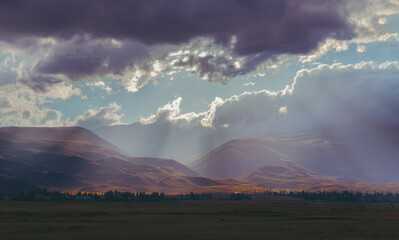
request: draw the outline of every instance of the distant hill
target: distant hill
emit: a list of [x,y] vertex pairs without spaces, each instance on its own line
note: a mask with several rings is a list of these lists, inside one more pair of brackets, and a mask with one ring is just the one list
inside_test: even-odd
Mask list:
[[3,192],[8,192],[8,193],[12,192],[16,192],[16,193],[20,192],[39,191],[40,189],[36,186],[25,180],[12,178],[8,176],[5,176],[0,174],[0,193]]
[[256,183],[260,186],[269,187],[273,189],[300,189],[306,187],[325,184],[328,183],[338,183],[337,179],[333,177],[322,176],[301,167],[297,166],[293,164],[281,164],[279,165],[267,165],[255,170],[254,170],[239,177],[238,180],[245,182],[249,182]]
[[73,127],[63,128],[27,128],[8,127],[0,129],[0,174],[5,177],[7,181],[11,179],[21,179],[39,187],[44,187],[72,191],[78,190],[89,191],[106,191],[112,189],[131,191],[165,191],[176,192],[198,190],[205,186],[221,185],[202,177],[184,165],[170,159],[144,158],[135,158],[126,156],[116,147],[86,129]]
[[133,156],[170,158],[186,164],[202,175],[208,177],[221,177],[236,178],[249,171],[254,170],[270,163],[276,164],[281,160],[294,162],[320,175],[330,175],[353,180],[380,184],[399,183],[399,147],[399,128],[398,123],[382,119],[363,118],[360,114],[357,118],[334,123],[333,119],[326,124],[309,124],[307,129],[302,129],[301,124],[287,128],[283,127],[276,129],[268,125],[261,124],[250,126],[244,129],[239,127],[217,128],[212,128],[197,126],[185,126],[164,122],[156,122],[147,126],[138,122],[127,125],[108,126],[92,130],[98,135],[127,152]]
[[243,182],[247,182],[260,187],[267,187],[273,190],[285,190],[302,191],[302,190],[311,192],[314,191],[326,191],[330,192],[347,190],[351,191],[372,192],[397,192],[399,189],[399,184],[368,184],[360,182],[355,182],[350,179],[343,179],[335,177],[320,175],[305,169],[304,168],[289,164],[284,164],[282,165],[268,165],[250,172],[238,178],[239,181]]
[[385,131],[387,138],[385,143],[375,139],[362,129],[347,131],[343,128],[326,128],[305,132],[289,132],[283,133],[271,132],[251,137],[234,139],[218,147],[189,164],[190,168],[207,177],[231,178],[236,179],[244,174],[267,165],[283,164],[286,162],[295,164],[320,175],[333,176],[345,181],[375,183],[379,184],[394,183],[399,183],[399,160],[399,149],[393,144],[394,138],[399,140],[398,133],[394,131],[389,134]]
[[261,139],[251,138],[243,138],[229,141],[226,143],[215,149],[191,164],[192,168],[204,176],[216,178],[228,178],[235,179],[244,174],[268,164],[281,164],[287,161],[288,157],[283,154],[276,151],[267,144],[267,141]]
[[192,170],[188,167],[174,160],[161,158],[136,157],[134,158],[128,158],[128,162],[129,161],[133,163],[139,164],[147,166],[157,167],[168,172],[179,172],[184,174],[188,176],[196,177],[200,177],[200,175],[196,172]]
[[[373,162],[359,161],[359,156],[353,156],[352,148],[362,149],[364,142],[351,143],[360,136],[341,138],[334,135],[307,132],[291,133],[268,133],[250,137],[231,140],[214,149],[191,164],[192,169],[172,159],[144,157],[130,157],[122,150],[86,129],[77,127],[50,128],[0,127],[0,191],[21,190],[33,190],[39,188],[57,189],[63,191],[97,191],[102,192],[110,190],[178,193],[189,192],[252,192],[256,190],[283,189],[316,191],[320,190],[333,191],[337,190],[386,191],[399,191],[399,186],[395,184],[378,185],[373,182],[376,176],[381,180],[381,169],[393,168],[384,172],[386,179],[394,179],[398,163],[393,162],[396,150],[384,147],[376,147],[364,150],[371,156],[384,155],[380,152],[385,149],[390,150],[389,158],[383,158]],[[177,148],[186,148],[182,142]],[[367,139],[367,145],[375,141]],[[342,137],[345,132],[337,134]],[[391,165],[380,164],[390,162]],[[368,169],[367,166],[376,166]]]

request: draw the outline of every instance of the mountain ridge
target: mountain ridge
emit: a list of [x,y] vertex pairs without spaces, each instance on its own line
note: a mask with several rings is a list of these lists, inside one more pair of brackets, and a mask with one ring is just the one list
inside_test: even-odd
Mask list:
[[[234,139],[223,144],[193,162],[193,169],[172,159],[166,158],[135,157],[127,156],[118,148],[87,129],[75,127],[46,128],[0,127],[0,182],[7,183],[11,186],[30,188],[42,187],[65,191],[91,191],[104,192],[110,190],[179,193],[195,191],[200,192],[251,192],[255,189],[260,191],[270,189],[317,190],[365,190],[375,189],[398,190],[399,185],[391,184],[381,185],[364,183],[354,175],[336,174],[340,168],[330,164],[323,165],[332,159],[330,153],[345,157],[345,152],[337,154],[333,151],[341,150],[342,144],[332,138],[325,138],[309,133],[284,133]],[[313,167],[316,159],[320,164]],[[345,162],[344,158],[334,164]]]
[[[0,129],[0,174],[13,178],[24,179],[40,187],[59,188],[70,190],[104,191],[115,188],[126,190],[162,190],[162,188],[155,186],[162,177],[169,175],[173,176],[180,172],[183,176],[178,179],[183,179],[190,176],[199,177],[199,175],[185,166],[171,159],[136,158],[123,155],[118,148],[109,143],[87,129],[75,127],[57,128],[38,128],[6,127]],[[181,184],[174,189],[170,187],[175,192],[177,187],[185,187]],[[186,190],[192,186],[185,186]],[[190,184],[190,180],[184,183]]]

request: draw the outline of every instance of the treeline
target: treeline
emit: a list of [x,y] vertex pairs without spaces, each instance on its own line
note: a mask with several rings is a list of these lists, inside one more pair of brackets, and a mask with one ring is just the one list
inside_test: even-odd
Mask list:
[[339,191],[331,191],[333,192],[323,191],[312,192],[304,191],[281,191],[275,192],[271,191],[263,192],[263,195],[283,196],[287,197],[300,198],[305,200],[316,201],[322,201],[345,202],[399,202],[399,193],[383,192],[365,193],[361,192],[345,191],[337,192]]
[[213,198],[212,193],[193,193],[174,195],[166,195],[163,193],[154,192],[150,193],[140,192],[133,192],[109,191],[104,193],[88,192],[77,192],[76,194],[67,192],[53,191],[47,191],[47,189],[44,189],[40,191],[21,192],[17,193],[0,193],[0,200],[34,201],[131,201],[146,202],[157,201],[190,200],[212,200]]
[[399,193],[381,192],[368,193],[347,191],[337,192],[317,191],[319,192],[297,191],[275,191],[255,192],[251,194],[239,193],[224,194],[220,193],[213,194],[211,193],[192,193],[171,195],[167,195],[163,193],[154,192],[150,193],[140,192],[132,192],[110,191],[103,193],[81,192],[74,193],[55,191],[47,191],[47,188],[39,191],[22,192],[16,193],[0,193],[0,200],[33,201],[107,201],[111,202],[116,201],[134,201],[141,202],[164,201],[191,200],[259,200],[266,199],[271,196],[280,196],[284,197],[297,198],[310,201],[322,201],[345,202],[399,202]]

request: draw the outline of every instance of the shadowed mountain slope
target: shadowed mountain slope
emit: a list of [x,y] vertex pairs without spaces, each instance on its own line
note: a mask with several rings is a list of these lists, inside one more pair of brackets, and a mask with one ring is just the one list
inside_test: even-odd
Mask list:
[[[0,180],[1,186],[0,191],[36,189],[37,186],[64,191],[98,191],[102,192],[110,190],[178,193],[187,192],[251,192],[255,190],[278,189],[311,190],[359,190],[363,191],[380,190],[398,191],[398,184],[382,185],[360,183],[369,176],[360,163],[354,160],[348,147],[354,146],[338,138],[307,133],[269,133],[250,138],[244,138],[232,140],[215,149],[193,163],[194,170],[198,171],[201,175],[182,164],[170,159],[159,158],[133,157],[126,156],[121,150],[86,129],[73,127],[63,128],[24,128],[9,127],[0,129]],[[396,165],[391,165],[393,172]]]
[[38,187],[25,180],[13,178],[8,176],[5,176],[0,174],[0,193],[3,192],[23,192],[21,191],[27,192],[32,191],[36,191],[40,190]]
[[[0,129],[0,174],[9,178],[16,178],[25,180],[40,187],[56,188],[66,190],[103,191],[114,189],[136,191],[162,191],[166,190],[174,192],[187,191],[194,189],[200,189],[203,185],[207,185],[198,174],[182,164],[170,159],[134,158],[126,156],[117,148],[86,129],[73,127],[69,128],[26,128],[9,127]],[[168,177],[168,184],[162,181]]]

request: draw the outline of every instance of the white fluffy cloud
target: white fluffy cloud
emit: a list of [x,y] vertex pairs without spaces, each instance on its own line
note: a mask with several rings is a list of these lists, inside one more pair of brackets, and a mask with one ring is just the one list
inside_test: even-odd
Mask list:
[[366,51],[366,47],[363,45],[359,45],[356,50],[357,52],[362,53]]
[[380,17],[378,20],[378,24],[379,24],[383,25],[387,23],[387,19],[383,17]]
[[67,125],[75,126],[79,126],[90,129],[93,129],[109,125],[121,124],[121,120],[123,116],[120,112],[121,106],[113,102],[107,106],[101,107],[97,109],[89,109],[83,114],[75,118],[75,120],[67,123]]
[[275,92],[264,90],[257,92],[245,92],[239,95],[235,95],[230,98],[224,100],[218,97],[209,104],[209,110],[198,113],[193,112],[182,114],[181,115],[180,104],[183,98],[179,97],[158,109],[157,113],[146,118],[142,118],[140,122],[146,125],[158,122],[167,122],[179,125],[196,126],[200,125],[204,127],[222,127],[233,126],[241,124],[246,125],[250,125],[260,121],[267,120],[271,115],[279,110],[275,104],[275,98],[287,94],[286,90]]
[[[92,128],[98,127],[106,125],[119,124],[123,115],[118,113],[121,107],[114,102],[109,105],[98,109],[89,109],[83,115],[79,116],[73,121],[63,119],[62,112],[51,108],[51,104],[55,100],[59,100],[66,101],[72,97],[77,96],[83,99],[86,98],[81,89],[74,86],[63,79],[58,77],[51,74],[47,75],[37,75],[33,76],[30,71],[36,66],[37,61],[34,61],[32,65],[25,67],[26,61],[18,62],[11,56],[5,56],[0,63],[0,125],[5,126],[9,125],[26,126],[54,126],[77,125]],[[86,84],[90,87],[97,87],[101,88],[110,94],[114,91],[103,81],[96,81]],[[41,81],[45,78],[45,82]]]
[[[307,54],[300,57],[300,61],[304,62],[310,62],[316,60],[330,51],[335,51],[339,52],[348,50],[351,43],[362,44],[385,41],[394,38],[392,35],[397,35],[394,33],[387,33],[385,29],[382,25],[386,24],[388,20],[387,20],[386,16],[394,15],[399,13],[399,1],[395,0],[379,1],[378,2],[371,0],[358,1],[354,0],[355,1],[348,1],[347,9],[350,13],[349,22],[354,26],[356,37],[349,40],[338,40],[330,38],[319,44],[319,48]],[[361,45],[357,47],[357,52],[363,52],[366,50],[365,46]]]
[[99,81],[95,81],[86,83],[86,86],[93,88],[99,88],[103,90],[108,94],[113,94],[117,92],[104,81],[100,80]]
[[[61,126],[62,122],[60,121],[62,114],[60,111],[54,110],[46,106],[47,101],[45,97],[36,95],[32,90],[21,84],[8,84],[0,87],[0,125],[12,125],[35,126]],[[72,91],[68,86],[66,88]]]
[[246,82],[248,83],[244,83],[243,86],[247,87],[249,86],[253,86],[257,85],[253,82]]
[[129,91],[136,92],[141,88],[150,83],[156,83],[159,76],[171,76],[176,73],[184,71],[197,75],[204,80],[212,82],[220,82],[224,84],[228,83],[233,77],[249,71],[242,68],[246,58],[238,56],[234,53],[234,44],[229,48],[224,47],[215,43],[212,39],[204,37],[193,39],[187,43],[171,46],[155,46],[148,49],[150,56],[147,61],[143,61],[137,64],[131,69],[131,73],[126,75],[123,80],[125,88]]
[[287,113],[287,107],[285,106],[281,106],[283,107],[280,107],[278,111],[280,112],[278,113],[285,114]]
[[399,121],[397,114],[399,110],[399,102],[396,97],[399,92],[399,62],[387,62],[379,65],[372,62],[360,62],[362,63],[345,65],[340,63],[329,65],[322,64],[313,69],[303,69],[298,71],[293,84],[279,91],[271,92],[266,90],[255,92],[245,92],[227,99],[216,98],[209,106],[209,110],[199,113],[192,113],[180,114],[180,104],[182,98],[178,98],[171,103],[159,108],[157,114],[142,119],[142,123],[149,124],[159,121],[167,121],[171,123],[183,122],[187,124],[201,125],[205,127],[223,128],[236,126],[247,127],[261,123],[267,126],[282,126],[291,128],[300,127],[304,128],[319,124],[336,124],[369,119],[375,121]]
[[180,106],[182,99],[181,97],[177,97],[176,99],[158,108],[157,113],[145,118],[143,116],[140,120],[140,123],[145,125],[152,124],[156,122],[161,123],[172,123],[180,126],[195,125],[199,125],[199,120],[207,114],[205,113],[197,113],[199,114],[193,112],[189,113],[181,114]]
[[[35,126],[62,126],[63,122],[61,121],[62,113],[57,110],[52,109],[48,106],[54,100],[59,99],[65,101],[73,96],[77,96],[84,97],[81,90],[66,82],[57,80],[53,81],[55,78],[48,77],[48,82],[51,82],[51,87],[39,81],[35,84],[32,82],[26,82],[20,81],[27,70],[24,66],[30,60],[16,60],[15,56],[11,54],[2,58],[0,62],[0,125],[12,125]],[[8,50],[13,52],[13,49]]]

